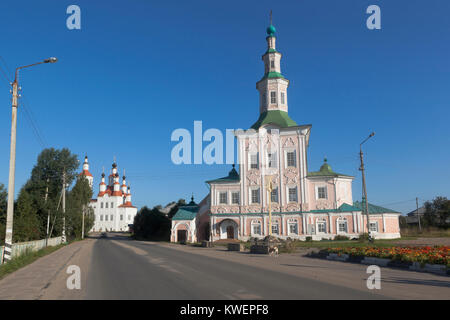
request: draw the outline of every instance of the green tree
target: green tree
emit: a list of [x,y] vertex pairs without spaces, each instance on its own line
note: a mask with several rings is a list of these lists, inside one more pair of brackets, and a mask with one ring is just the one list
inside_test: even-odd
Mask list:
[[142,239],[158,241],[168,241],[170,238],[170,229],[171,223],[169,218],[157,208],[150,209],[146,207],[141,208],[135,217],[133,225],[134,234],[137,239]]
[[37,215],[37,210],[35,204],[33,200],[33,196],[24,187],[20,190],[15,210],[14,211],[13,236],[13,242],[22,242],[27,241],[36,240],[40,239],[40,224],[39,219]]
[[[39,238],[43,239],[46,235],[47,219],[49,209],[53,217],[57,214],[56,209],[60,200],[64,171],[66,176],[66,183],[70,185],[76,177],[76,171],[79,164],[76,155],[72,154],[67,148],[60,149],[49,148],[43,150],[38,156],[36,165],[32,168],[31,176],[23,188],[31,197],[33,211],[37,216],[39,223]],[[56,219],[56,224],[54,229],[56,233],[60,234],[61,228],[61,219]],[[22,199],[19,197],[17,204],[18,208],[21,204]],[[24,204],[23,208],[28,208]],[[57,217],[61,217],[60,213]],[[25,200],[30,201],[30,199]]]
[[448,228],[450,223],[446,222],[450,219],[450,201],[445,197],[438,196],[434,200],[425,202],[424,206],[425,206],[424,220],[427,226],[434,226]]
[[84,225],[85,235],[93,227],[94,221],[94,216],[92,208],[89,207],[89,203],[92,197],[93,193],[88,181],[83,175],[77,181],[75,185],[69,193],[68,193],[66,209],[66,234],[68,238],[81,238],[82,230],[82,224],[83,210],[85,214]]

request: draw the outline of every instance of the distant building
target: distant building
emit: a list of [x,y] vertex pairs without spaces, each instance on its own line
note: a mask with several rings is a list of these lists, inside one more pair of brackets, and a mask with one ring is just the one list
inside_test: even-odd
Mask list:
[[[131,204],[131,193],[130,186],[127,186],[125,174],[122,178],[122,183],[120,186],[117,164],[113,161],[111,173],[108,178],[108,185],[105,181],[105,174],[102,172],[97,199],[90,200],[90,206],[94,211],[94,227],[90,230],[94,232],[111,231],[128,231],[133,224],[134,218],[137,213],[137,208]],[[83,166],[83,170],[80,176],[85,176],[88,180],[91,187],[93,187],[93,177],[89,170],[88,158],[86,155]]]
[[419,216],[423,224],[423,217],[426,211],[425,207],[420,207],[417,211],[417,209],[407,213],[406,218],[406,223],[410,225],[420,224],[419,223]]
[[[352,193],[353,176],[334,172],[326,159],[318,171],[309,171],[307,164],[307,151],[312,125],[299,125],[288,115],[288,99],[287,90],[290,82],[281,73],[281,55],[276,48],[275,28],[271,24],[267,30],[267,50],[262,57],[265,68],[265,75],[256,85],[259,95],[259,119],[250,127],[256,131],[257,135],[241,130],[235,131],[238,146],[239,172],[233,167],[227,176],[208,181],[210,192],[198,205],[192,201],[189,205],[179,208],[172,221],[171,241],[189,241],[231,239],[247,240],[252,237],[261,238],[269,235],[269,225],[272,235],[283,238],[305,239],[310,236],[313,240],[332,239],[338,235],[356,238],[363,233],[367,233],[367,219],[363,212],[363,205],[359,202],[353,202]],[[399,238],[399,213],[393,210],[369,204],[370,222],[370,231],[377,238]],[[272,221],[269,222],[269,202],[271,203]],[[268,187],[269,182],[272,186],[270,194]]]

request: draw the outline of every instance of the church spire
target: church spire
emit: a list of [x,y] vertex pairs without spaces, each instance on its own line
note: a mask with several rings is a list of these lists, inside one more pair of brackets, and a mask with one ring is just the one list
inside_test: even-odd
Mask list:
[[270,13],[270,24],[266,30],[267,35],[266,39],[267,43],[267,50],[262,57],[264,63],[265,71],[263,78],[255,85],[260,94],[260,113],[262,114],[266,112],[274,110],[288,112],[287,97],[287,89],[289,85],[289,81],[285,79],[281,72],[281,65],[280,65],[282,54],[276,50],[276,29],[272,22],[272,10]]

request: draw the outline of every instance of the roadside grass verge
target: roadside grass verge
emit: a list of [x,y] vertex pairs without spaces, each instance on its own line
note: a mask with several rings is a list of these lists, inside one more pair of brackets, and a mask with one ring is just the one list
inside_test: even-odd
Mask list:
[[33,251],[29,250],[20,256],[14,258],[7,263],[0,265],[0,280],[9,274],[29,264],[30,264],[36,260],[57,250],[66,245],[65,244],[61,244],[56,246],[46,247],[37,251]]

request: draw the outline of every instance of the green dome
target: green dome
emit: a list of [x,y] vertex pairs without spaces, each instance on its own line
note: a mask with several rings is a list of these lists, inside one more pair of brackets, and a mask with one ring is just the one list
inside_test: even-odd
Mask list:
[[327,162],[327,158],[324,159],[324,164],[321,166],[320,171],[323,172],[333,172],[330,165]]
[[269,37],[270,36],[275,36],[273,35],[277,32],[276,31],[275,27],[271,24],[267,29],[266,31]]

